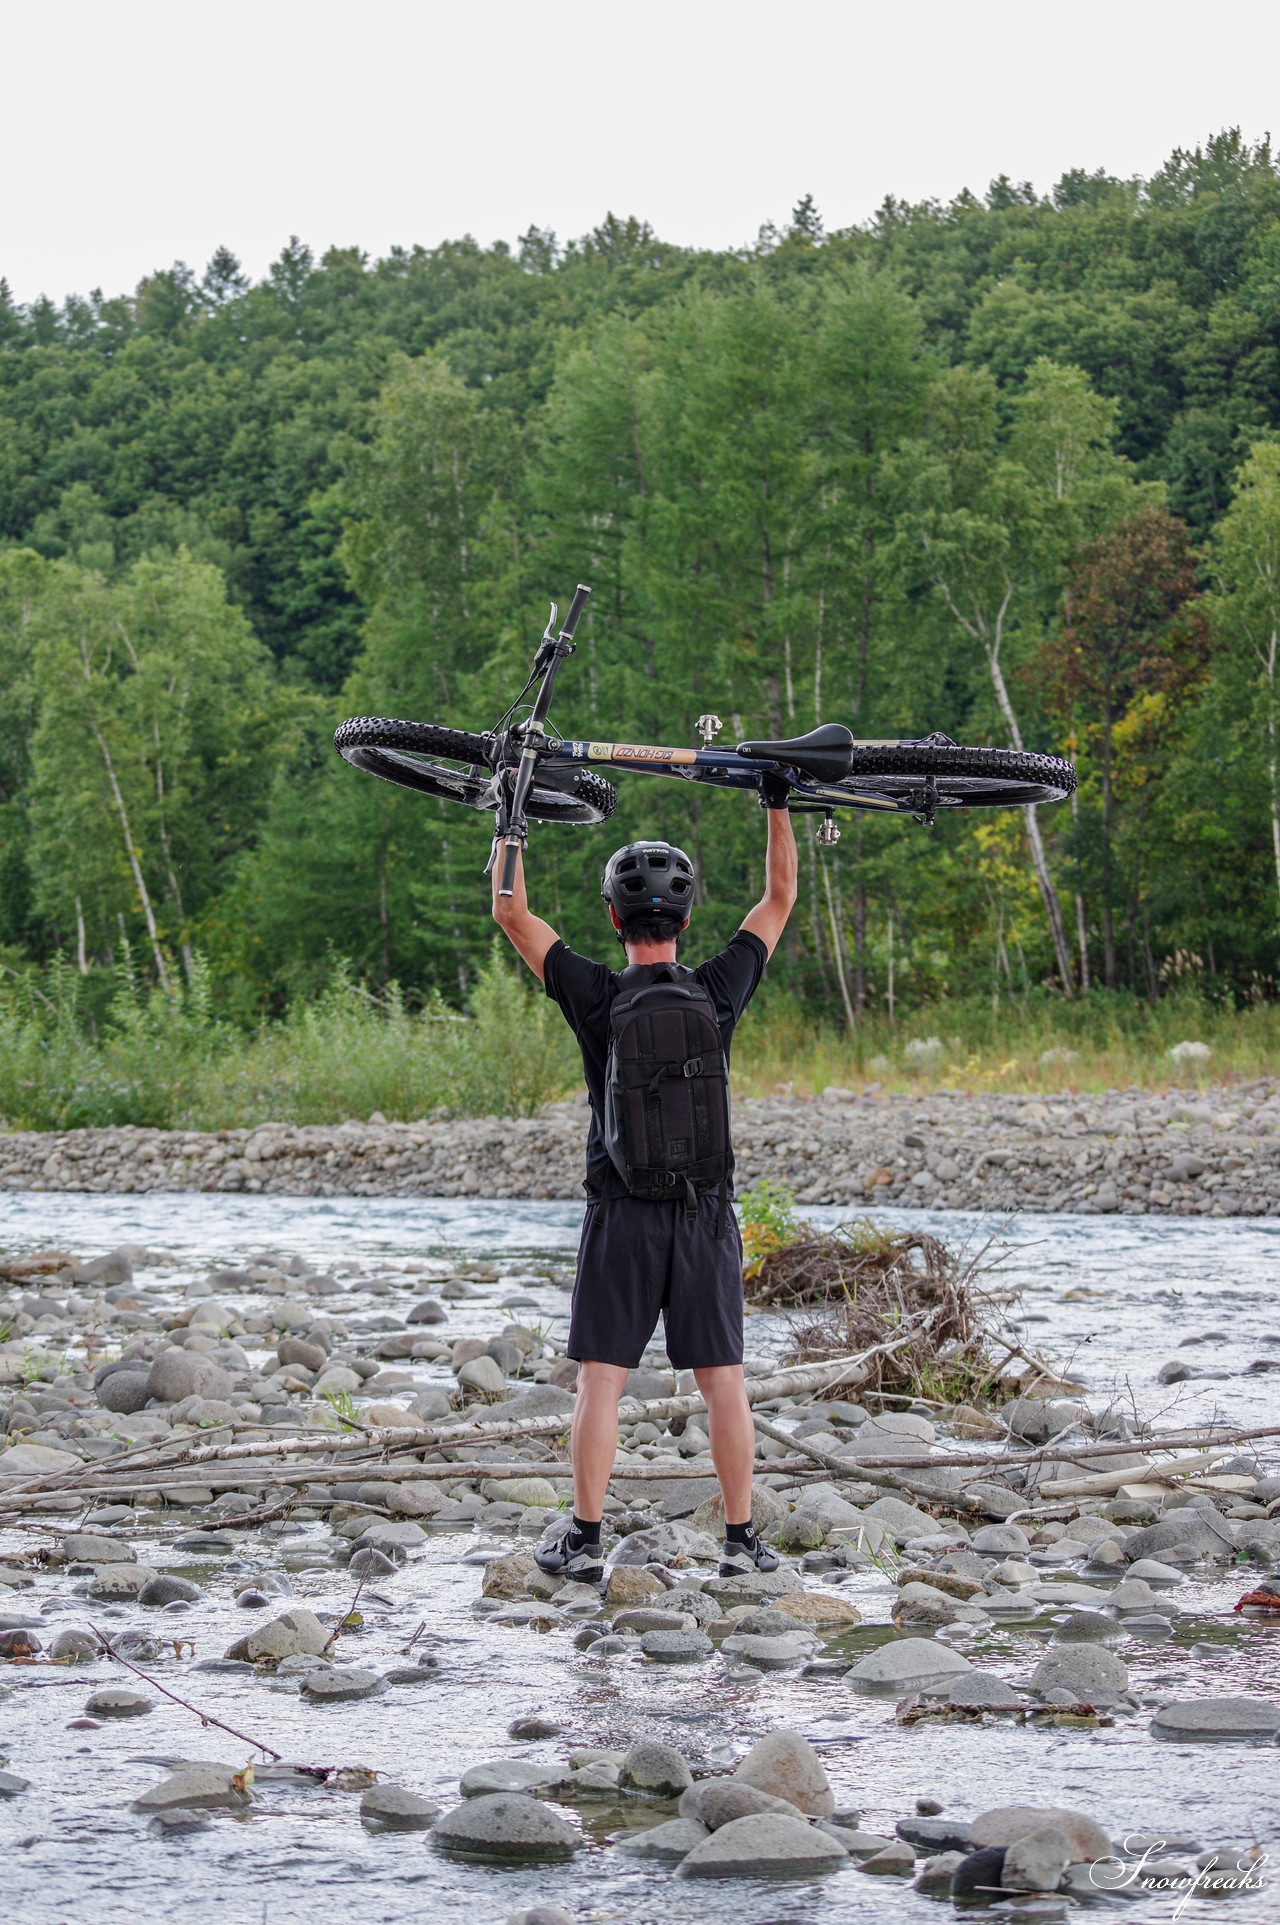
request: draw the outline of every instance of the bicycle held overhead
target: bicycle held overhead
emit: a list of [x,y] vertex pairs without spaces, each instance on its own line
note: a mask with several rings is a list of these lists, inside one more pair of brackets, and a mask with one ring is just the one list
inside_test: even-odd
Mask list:
[[727,748],[714,746],[724,724],[713,712],[700,715],[695,726],[702,743],[694,747],[564,738],[547,725],[559,665],[574,652],[573,637],[591,590],[580,583],[558,634],[555,602],[524,688],[489,732],[474,733],[442,725],[379,717],[356,717],[338,726],[334,745],[351,765],[406,788],[496,813],[492,863],[501,853],[500,896],[511,895],[516,864],[531,819],[591,823],[606,820],[617,806],[617,791],[599,770],[612,768],[755,792],[777,805],[785,794],[790,811],[823,815],[816,840],[828,845],[840,839],[834,813],[842,807],[909,816],[931,826],[938,812],[956,808],[1023,806],[1066,799],[1076,787],[1075,769],[1063,758],[1017,750],[963,747],[944,735],[859,740],[841,723],[825,723],[799,738],[748,740]]

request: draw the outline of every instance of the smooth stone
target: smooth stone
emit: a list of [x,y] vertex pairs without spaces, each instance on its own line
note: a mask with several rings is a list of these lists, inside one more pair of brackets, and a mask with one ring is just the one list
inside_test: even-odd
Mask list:
[[499,1396],[505,1387],[506,1379],[504,1371],[491,1355],[481,1354],[462,1364],[456,1373],[459,1384],[487,1396]]
[[811,1743],[794,1730],[778,1729],[761,1738],[736,1768],[734,1776],[737,1781],[786,1800],[808,1815],[817,1818],[829,1818],[835,1808],[834,1797],[822,1762]]
[[385,1681],[378,1673],[354,1670],[324,1670],[308,1674],[301,1680],[300,1693],[311,1701],[319,1703],[338,1703],[362,1700],[379,1694],[386,1689]]
[[525,1793],[552,1782],[556,1775],[556,1767],[531,1761],[498,1759],[476,1765],[464,1772],[459,1781],[459,1790],[462,1797],[468,1799],[499,1793]]
[[663,1565],[684,1567],[696,1561],[716,1562],[720,1554],[718,1542],[705,1532],[677,1522],[668,1522],[629,1533],[609,1556],[610,1573],[619,1566]]
[[1030,1538],[1019,1526],[1005,1523],[999,1523],[984,1527],[971,1538],[971,1549],[980,1555],[1011,1556],[1024,1556],[1030,1550]]
[[714,1876],[811,1875],[817,1871],[833,1870],[849,1863],[848,1855],[835,1839],[802,1821],[771,1812],[732,1820],[698,1843],[680,1864],[680,1876]]
[[947,1693],[946,1702],[953,1707],[997,1711],[1010,1711],[1025,1708],[1025,1698],[995,1674],[974,1669],[951,1686]]
[[674,1748],[655,1741],[641,1740],[631,1746],[624,1754],[619,1766],[618,1784],[624,1789],[660,1797],[678,1797],[692,1785],[692,1775],[685,1759]]
[[913,1889],[931,1896],[945,1896],[950,1894],[955,1873],[964,1860],[965,1854],[959,1850],[949,1850],[927,1858],[913,1881]]
[[825,1626],[850,1626],[861,1622],[861,1612],[846,1599],[823,1593],[804,1591],[785,1595],[774,1602],[772,1609],[774,1614],[783,1616],[798,1623]]
[[479,1856],[526,1860],[539,1859],[563,1860],[571,1856],[581,1843],[580,1833],[536,1799],[512,1792],[473,1797],[436,1820],[432,1838],[445,1849]]
[[54,1660],[89,1661],[97,1658],[101,1648],[98,1638],[88,1631],[67,1628],[58,1632],[50,1643],[48,1656]]
[[695,1783],[681,1795],[679,1810],[682,1817],[698,1821],[709,1832],[737,1819],[767,1812],[798,1816],[798,1807],[790,1801],[736,1779],[712,1778]]
[[1072,1847],[1065,1833],[1057,1826],[1050,1824],[1024,1832],[1007,1847],[1001,1878],[1003,1888],[1017,1892],[1055,1892],[1072,1857]]
[[147,1814],[178,1808],[243,1810],[250,1802],[247,1794],[234,1788],[231,1781],[235,1774],[231,1767],[212,1764],[196,1764],[181,1767],[169,1777],[134,1800],[134,1808]]
[[105,1688],[94,1693],[85,1701],[84,1714],[91,1717],[113,1717],[124,1718],[140,1716],[150,1712],[154,1707],[155,1700],[139,1692],[124,1688]]
[[122,1540],[83,1532],[67,1533],[62,1540],[62,1551],[68,1561],[103,1565],[116,1562],[125,1563],[137,1562],[136,1555],[131,1546]]
[[0,1798],[16,1797],[30,1788],[30,1782],[6,1771],[0,1770]]
[[981,1813],[971,1821],[970,1832],[975,1849],[1010,1846],[1027,1833],[1049,1826],[1057,1827],[1066,1837],[1073,1863],[1091,1862],[1111,1857],[1111,1843],[1107,1832],[1091,1817],[1068,1808],[1012,1806],[993,1808]]
[[967,1853],[972,1849],[971,1828],[965,1821],[934,1816],[917,1815],[899,1821],[896,1827],[897,1834],[925,1852],[933,1853],[954,1852]]
[[254,1628],[244,1641],[246,1655],[250,1661],[278,1661],[283,1658],[301,1655],[322,1655],[327,1651],[332,1635],[307,1608],[295,1605],[276,1618]]
[[1123,1661],[1113,1652],[1097,1644],[1070,1644],[1051,1648],[1035,1669],[1028,1687],[1034,1695],[1043,1697],[1051,1691],[1064,1690],[1072,1693],[1078,1702],[1093,1704],[1115,1702],[1128,1688],[1128,1671]]
[[953,1901],[975,1901],[988,1903],[1000,1893],[1005,1854],[1005,1847],[983,1847],[970,1853],[953,1869],[950,1890]]
[[83,1470],[81,1457],[69,1452],[37,1444],[17,1444],[0,1451],[0,1475],[43,1476]]
[[689,1628],[681,1612],[643,1607],[635,1607],[618,1611],[612,1621],[614,1632],[630,1631],[639,1634],[651,1631],[681,1631]]
[[1116,1592],[1126,1593],[1126,1585],[1142,1583],[1149,1587],[1157,1584],[1163,1587],[1169,1587],[1187,1582],[1185,1573],[1153,1558],[1144,1558],[1133,1561],[1125,1577],[1112,1593],[1111,1602],[1115,1607]]
[[144,1588],[159,1575],[153,1568],[137,1564],[112,1564],[95,1567],[94,1574],[87,1588],[87,1594],[90,1598],[106,1601],[136,1600]]
[[915,1853],[910,1845],[902,1841],[892,1841],[886,1848],[862,1860],[857,1869],[866,1874],[911,1877],[915,1868]]
[[230,1398],[232,1388],[232,1376],[200,1352],[174,1348],[168,1348],[160,1352],[152,1364],[147,1379],[148,1396],[164,1403],[175,1404],[191,1396],[224,1401]]
[[703,1632],[693,1629],[677,1630],[650,1630],[640,1638],[640,1648],[644,1656],[656,1662],[671,1663],[700,1661],[713,1655],[715,1648],[711,1641]]
[[721,1647],[725,1653],[737,1656],[742,1663],[765,1669],[780,1669],[805,1661],[816,1647],[813,1641],[805,1638],[784,1635],[776,1636],[747,1635],[727,1638]]
[[1052,1636],[1054,1643],[1070,1644],[1111,1643],[1119,1640],[1124,1633],[1114,1619],[1097,1612],[1073,1611],[1055,1627]]
[[377,1783],[362,1794],[360,1810],[362,1819],[391,1829],[406,1830],[428,1830],[442,1809],[438,1804],[395,1783]]
[[1156,1712],[1150,1725],[1151,1736],[1173,1741],[1274,1741],[1280,1734],[1280,1706],[1245,1697],[1224,1697],[1162,1705]]
[[148,1581],[138,1593],[138,1602],[144,1606],[165,1606],[178,1601],[189,1603],[199,1601],[205,1595],[198,1586],[186,1579],[162,1574]]
[[615,1848],[629,1857],[670,1862],[682,1860],[698,1844],[710,1835],[708,1827],[692,1818],[681,1816],[641,1832],[614,1837]]
[[957,1675],[973,1668],[969,1660],[960,1653],[931,1639],[907,1637],[887,1642],[860,1659],[845,1676],[850,1688],[865,1695],[885,1695],[918,1689],[937,1682],[953,1680]]

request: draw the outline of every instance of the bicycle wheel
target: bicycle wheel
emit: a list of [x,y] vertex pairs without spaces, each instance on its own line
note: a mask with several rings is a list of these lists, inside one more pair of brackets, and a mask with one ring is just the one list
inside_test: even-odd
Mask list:
[[1074,766],[1060,757],[1022,751],[921,743],[854,747],[851,774],[836,785],[853,793],[863,790],[896,796],[909,804],[919,796],[922,808],[1006,807],[1065,800],[1077,787]]
[[[380,717],[356,717],[341,724],[335,732],[334,747],[354,767],[416,792],[479,809],[496,809],[497,801],[488,760],[489,738],[437,725]],[[613,815],[618,799],[613,785],[591,770],[572,766],[541,770],[525,806],[531,819],[596,824]]]

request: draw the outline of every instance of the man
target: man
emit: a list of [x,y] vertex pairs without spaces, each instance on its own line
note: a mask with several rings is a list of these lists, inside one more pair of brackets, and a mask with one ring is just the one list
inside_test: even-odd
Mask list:
[[[586,1205],[566,1353],[579,1364],[572,1432],[574,1511],[534,1553],[542,1569],[594,1584],[603,1580],[602,1511],[617,1448],[618,1404],[629,1370],[637,1365],[662,1315],[668,1356],[676,1369],[690,1369],[707,1406],[711,1453],[722,1492],[726,1531],[720,1574],[776,1569],[778,1558],[760,1544],[750,1522],[755,1433],[744,1384],[741,1240],[725,1195],[733,1158],[727,1142],[727,1085],[724,1081],[726,1174],[716,1187],[687,1183],[668,1201],[629,1193],[606,1146],[609,1055],[615,1002],[657,982],[698,984],[709,996],[724,1055],[705,1069],[727,1080],[731,1036],[787,923],[796,898],[797,854],[783,786],[761,795],[768,814],[765,893],[727,946],[691,973],[672,968],[693,900],[694,870],[684,852],[658,841],[629,845],[610,858],[600,888],[628,965],[618,973],[575,953],[528,907],[522,862],[510,898],[499,898],[495,868],[493,916],[568,1020],[580,1045],[592,1116],[587,1148]],[[663,1065],[673,1076],[701,1070],[702,1056],[685,1065]]]

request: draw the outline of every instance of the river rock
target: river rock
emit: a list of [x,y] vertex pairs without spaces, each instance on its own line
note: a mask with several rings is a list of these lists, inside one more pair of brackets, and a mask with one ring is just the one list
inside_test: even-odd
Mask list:
[[316,1380],[314,1388],[320,1393],[327,1393],[331,1395],[354,1394],[360,1390],[363,1380],[358,1372],[345,1365],[331,1364],[323,1370]]
[[1055,1827],[1065,1836],[1072,1863],[1096,1862],[1111,1855],[1111,1840],[1101,1825],[1087,1815],[1067,1808],[1014,1806],[993,1808],[981,1813],[971,1821],[970,1835],[975,1850],[1011,1846],[1024,1835],[1046,1827]]
[[162,1607],[174,1602],[197,1602],[204,1594],[200,1588],[190,1581],[179,1577],[162,1574],[149,1580],[138,1593],[138,1601],[141,1605],[151,1607]]
[[341,1703],[359,1701],[382,1693],[386,1688],[385,1680],[377,1673],[356,1669],[344,1670],[335,1669],[310,1672],[301,1679],[300,1693],[309,1700],[318,1703]]
[[232,1380],[231,1375],[200,1352],[170,1347],[160,1352],[152,1364],[147,1379],[149,1397],[171,1405],[192,1396],[208,1399],[227,1400],[231,1396]]
[[953,1879],[966,1854],[956,1849],[936,1854],[925,1859],[913,1881],[913,1889],[931,1896],[950,1896]]
[[787,1874],[805,1876],[849,1864],[848,1854],[833,1838],[800,1820],[770,1812],[737,1819],[724,1825],[697,1844],[679,1866],[680,1876],[757,1876]]
[[865,1874],[912,1877],[915,1866],[915,1853],[910,1845],[900,1840],[895,1840],[876,1853],[870,1855],[860,1862],[858,1869]]
[[874,1518],[895,1538],[908,1540],[912,1537],[934,1535],[939,1528],[936,1520],[901,1499],[886,1496],[877,1499],[866,1508],[865,1515]]
[[236,1774],[233,1768],[214,1764],[195,1764],[181,1767],[169,1777],[134,1800],[134,1809],[149,1814],[180,1808],[244,1810],[250,1802],[249,1795],[233,1787],[232,1780]]
[[692,1785],[681,1796],[679,1809],[682,1817],[697,1820],[708,1832],[740,1818],[767,1812],[790,1816],[799,1815],[797,1806],[788,1800],[735,1778],[706,1779]]
[[1223,1697],[1161,1705],[1151,1721],[1151,1736],[1176,1741],[1235,1741],[1274,1742],[1280,1735],[1280,1706],[1245,1697]]
[[898,1822],[896,1829],[898,1835],[922,1850],[931,1853],[954,1851],[966,1853],[973,1849],[969,1824],[961,1820],[935,1816],[914,1815]]
[[1023,1557],[1031,1547],[1029,1537],[1018,1525],[999,1523],[982,1528],[971,1538],[971,1549],[980,1555],[1003,1557],[1012,1556]]
[[79,1662],[91,1661],[97,1658],[101,1649],[99,1638],[86,1630],[67,1628],[58,1632],[51,1641],[49,1648],[49,1657],[53,1660]]
[[[1127,1599],[1140,1595],[1155,1596],[1150,1587],[1158,1584],[1163,1588],[1179,1585],[1187,1581],[1184,1573],[1155,1559],[1146,1558],[1133,1561],[1125,1578],[1112,1591],[1110,1601],[1114,1608],[1117,1592]],[[1118,1609],[1137,1608],[1133,1605],[1122,1604]]]
[[154,1707],[155,1701],[146,1695],[124,1687],[108,1687],[91,1694],[84,1706],[84,1715],[91,1717],[129,1718],[149,1713]]
[[907,1637],[888,1642],[861,1658],[846,1675],[846,1681],[855,1692],[866,1695],[898,1695],[953,1680],[972,1669],[970,1661],[951,1647],[926,1638]]
[[382,1782],[370,1787],[361,1797],[361,1820],[391,1829],[404,1830],[428,1830],[442,1807],[398,1784]]
[[1115,1653],[1096,1644],[1072,1644],[1052,1648],[1034,1669],[1029,1685],[1030,1692],[1043,1699],[1050,1691],[1063,1690],[1070,1692],[1078,1702],[1096,1705],[1115,1703],[1128,1688],[1128,1671],[1124,1663]]
[[706,1533],[677,1522],[667,1522],[626,1535],[607,1560],[611,1571],[619,1566],[657,1564],[669,1567],[685,1567],[696,1561],[718,1561],[720,1553],[719,1544]]
[[408,1519],[394,1521],[376,1520],[360,1533],[360,1543],[384,1552],[406,1551],[418,1548],[427,1541],[427,1535],[421,1526]]
[[850,1626],[861,1622],[861,1614],[847,1599],[819,1592],[799,1591],[776,1598],[772,1607],[773,1613],[798,1623],[827,1627]]
[[479,1856],[511,1860],[560,1860],[569,1858],[581,1843],[580,1833],[536,1799],[518,1794],[498,1793],[472,1798],[436,1819],[432,1838],[446,1849]]
[[1074,1402],[1036,1399],[1016,1399],[1005,1405],[1000,1413],[1012,1436],[1031,1443],[1045,1443],[1081,1422],[1087,1413],[1082,1405]]
[[618,1783],[624,1789],[657,1797],[668,1798],[679,1796],[692,1785],[692,1776],[686,1761],[673,1747],[654,1741],[641,1740],[631,1746],[624,1754],[619,1765]]
[[1204,1510],[1187,1506],[1169,1513],[1154,1524],[1138,1530],[1124,1540],[1123,1549],[1130,1564],[1147,1557],[1160,1557],[1181,1550],[1196,1556],[1220,1556],[1234,1551],[1235,1541],[1229,1526],[1214,1510]]
[[532,1555],[528,1553],[502,1555],[485,1564],[481,1588],[483,1597],[512,1600],[527,1598],[531,1594],[530,1587],[538,1568]]
[[459,1787],[462,1798],[468,1799],[500,1793],[529,1793],[555,1782],[559,1768],[554,1765],[519,1759],[497,1759],[483,1762],[469,1768],[460,1776]]
[[85,1533],[69,1533],[62,1539],[62,1550],[68,1561],[103,1565],[115,1562],[131,1563],[137,1561],[132,1547],[122,1540]]
[[943,1625],[955,1622],[980,1622],[984,1615],[978,1608],[930,1584],[909,1581],[901,1587],[893,1609],[894,1620],[904,1623],[922,1623]]
[[835,1808],[834,1797],[821,1760],[812,1745],[797,1732],[783,1728],[772,1732],[760,1739],[735,1770],[734,1777],[738,1782],[787,1800],[801,1811],[815,1818],[829,1818]]
[[41,1477],[79,1471],[83,1468],[82,1459],[71,1452],[35,1444],[17,1444],[0,1451],[0,1477]]
[[[751,1521],[757,1532],[761,1533],[789,1516],[789,1507],[768,1486],[758,1483],[753,1484],[752,1495]],[[718,1538],[724,1535],[724,1510],[723,1497],[718,1488],[713,1494],[701,1501],[692,1513],[691,1524],[696,1531],[712,1533]]]
[[746,1572],[723,1578],[719,1577],[708,1579],[702,1586],[707,1595],[715,1599],[726,1612],[740,1605],[755,1605],[804,1589],[803,1580],[793,1568],[783,1565],[775,1572]]
[[691,1818],[682,1816],[640,1832],[614,1837],[616,1849],[633,1858],[670,1862],[682,1860],[695,1846],[710,1835],[707,1826]]
[[1072,1856],[1072,1848],[1066,1835],[1058,1826],[1049,1824],[1024,1832],[1006,1849],[1001,1878],[1002,1888],[1016,1892],[1052,1892],[1056,1890]]
[[88,1597],[104,1601],[124,1601],[138,1598],[142,1590],[159,1575],[153,1568],[137,1564],[116,1563],[96,1566],[87,1588]]
[[505,1387],[506,1380],[500,1365],[489,1355],[481,1354],[462,1364],[456,1372],[459,1384],[487,1396],[499,1396]]
[[277,1347],[277,1359],[282,1366],[298,1365],[317,1373],[324,1369],[329,1354],[323,1345],[292,1336],[281,1337]]
[[317,1656],[326,1653],[330,1640],[330,1634],[311,1611],[301,1606],[295,1606],[250,1632],[243,1642],[246,1656],[253,1662],[263,1661],[276,1662],[283,1658],[301,1655]]
[[618,1565],[610,1571],[605,1595],[607,1603],[623,1607],[640,1606],[655,1598],[667,1596],[667,1586],[652,1572],[640,1566]]
[[1071,1612],[1053,1628],[1052,1641],[1057,1644],[1117,1643],[1124,1634],[1117,1621],[1101,1612],[1077,1610]]
[[715,1647],[704,1633],[695,1629],[661,1629],[646,1631],[640,1638],[640,1647],[643,1655],[653,1661],[665,1663],[677,1663],[703,1660],[713,1655]]
[[97,1386],[98,1403],[103,1409],[117,1414],[132,1415],[143,1410],[150,1397],[148,1368],[124,1369],[114,1371]]
[[1005,1847],[984,1847],[965,1856],[952,1872],[951,1895],[956,1902],[990,1902],[1000,1893],[1005,1855]]
[[398,1568],[394,1560],[370,1545],[356,1551],[348,1564],[349,1575],[361,1580],[394,1574]]
[[575,1402],[574,1394],[555,1384],[531,1386],[504,1400],[502,1414],[504,1421],[522,1421],[529,1418],[572,1413]]

